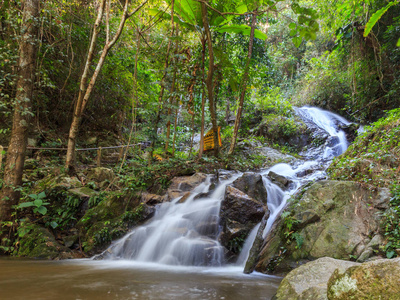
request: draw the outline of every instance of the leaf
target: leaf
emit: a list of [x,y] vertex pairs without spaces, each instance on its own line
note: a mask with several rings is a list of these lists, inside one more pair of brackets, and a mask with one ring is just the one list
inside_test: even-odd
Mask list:
[[397,42],[396,46],[399,47],[400,47],[400,38]]
[[377,22],[382,16],[391,6],[395,5],[398,1],[395,1],[391,2],[385,7],[381,9],[374,13],[366,24],[363,36],[366,38],[374,26]]
[[37,207],[41,207],[43,203],[44,202],[40,199],[37,199],[33,201],[33,204]]
[[289,33],[290,36],[293,37],[297,35],[297,30],[296,29],[292,29]]
[[296,23],[293,22],[289,24],[289,28],[292,29],[296,29],[297,26]]
[[25,203],[20,203],[18,206],[18,208],[23,208],[30,207],[34,206],[33,202],[23,202]]
[[244,13],[248,11],[247,6],[244,4],[241,5],[236,8],[237,13],[243,14]]
[[[220,32],[235,33],[239,33],[245,35],[250,35],[251,27],[247,25],[241,24],[243,25],[226,25],[222,26],[219,28],[215,29],[216,32]],[[255,33],[254,34],[255,38],[262,39],[260,40],[265,40],[267,39],[267,35],[259,30],[257,29],[255,29]]]
[[45,192],[40,192],[42,193],[38,194],[37,198],[40,199],[42,199],[46,197],[46,196]]
[[297,48],[301,45],[302,39],[301,37],[294,37],[292,40],[296,48]]
[[37,212],[38,212],[43,215],[45,215],[47,212],[47,208],[43,206],[41,206],[37,208],[36,211]]
[[386,256],[388,259],[392,258],[395,254],[395,252],[393,251],[388,251],[387,253],[386,251]]
[[54,230],[57,226],[58,228],[58,223],[54,221],[52,221],[51,223],[50,221],[50,225]]

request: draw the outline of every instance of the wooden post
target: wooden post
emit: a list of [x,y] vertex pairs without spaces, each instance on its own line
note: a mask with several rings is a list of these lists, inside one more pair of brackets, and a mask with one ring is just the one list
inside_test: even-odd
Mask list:
[[2,167],[3,153],[3,146],[0,145],[0,170]]
[[102,147],[98,147],[100,148],[97,150],[97,167],[101,167],[101,159],[102,151]]
[[124,151],[124,147],[121,147],[119,153],[118,161],[121,161],[123,157]]

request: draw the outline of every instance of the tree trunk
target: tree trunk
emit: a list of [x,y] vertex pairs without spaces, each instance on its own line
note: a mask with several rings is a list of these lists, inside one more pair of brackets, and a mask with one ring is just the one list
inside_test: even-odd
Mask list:
[[208,92],[209,108],[211,117],[212,127],[214,134],[214,156],[218,156],[219,152],[218,131],[215,106],[214,101],[213,82],[214,68],[214,59],[213,48],[210,29],[209,26],[207,14],[207,8],[204,2],[201,2],[203,24],[207,38],[209,57],[209,65],[206,83],[207,88]]
[[253,47],[254,37],[255,26],[256,24],[257,10],[256,9],[253,13],[252,19],[250,36],[248,54],[245,70],[242,80],[242,90],[240,98],[239,103],[238,109],[235,121],[234,131],[232,135],[231,145],[229,150],[228,155],[231,155],[235,149],[237,138],[243,107],[244,100],[246,92],[247,87],[247,83],[249,76],[249,70]]
[[201,116],[201,126],[200,143],[199,154],[199,158],[201,158],[203,153],[204,147],[204,131],[205,123],[204,125],[205,117],[205,90],[204,86],[205,82],[205,56],[206,38],[207,37],[203,36],[202,41],[202,63],[201,67],[202,75],[202,82],[201,80],[202,88],[202,95]]
[[[158,109],[155,122],[154,121],[153,136],[153,141],[152,139],[150,154],[148,160],[149,165],[150,165],[155,147],[157,139],[157,137],[158,125],[161,119],[162,106],[163,98],[165,87],[165,78],[167,74],[167,70],[169,65],[169,55],[171,47],[171,39],[169,39],[168,43],[166,56],[165,60],[163,76],[162,75],[160,91],[158,102]],[[171,36],[169,37],[173,37],[174,33],[174,0],[172,0],[171,5]]]
[[4,185],[0,197],[0,221],[7,221],[12,219],[12,206],[18,204],[20,193],[16,188],[21,187],[27,141],[28,127],[30,127],[32,99],[34,87],[35,67],[37,52],[37,42],[39,19],[39,0],[27,0],[24,4],[23,18],[21,32],[23,33],[20,44],[19,57],[19,78],[17,82],[16,104],[14,110],[13,122],[10,143],[8,148],[4,174]]
[[[140,5],[132,12],[128,14],[128,0],[126,0],[123,10],[119,26],[115,34],[111,40],[109,24],[109,11],[110,9],[109,0],[102,0],[99,9],[92,36],[84,71],[81,78],[80,89],[77,102],[75,108],[69,134],[66,161],[66,166],[69,173],[73,173],[75,170],[75,158],[76,138],[79,130],[79,126],[84,109],[85,109],[99,74],[107,56],[112,47],[114,46],[122,33],[126,20],[143,7],[147,2],[147,0]],[[95,49],[95,45],[100,28],[99,28],[104,12],[105,5],[106,7],[106,42],[103,49],[95,70],[87,87],[86,86],[89,70],[91,66]]]
[[[170,95],[168,111],[167,121],[166,128],[167,126],[166,140],[165,149],[167,153],[168,151],[170,135],[171,119],[170,121],[172,111],[172,107],[175,99],[176,98],[175,93],[176,76],[177,72],[177,66],[178,60],[176,56],[177,56],[178,52],[178,40],[176,40],[175,45],[175,56],[174,60],[175,64],[173,73],[173,77],[171,87],[171,95]],[[176,25],[176,34],[177,38],[179,36],[178,25]]]

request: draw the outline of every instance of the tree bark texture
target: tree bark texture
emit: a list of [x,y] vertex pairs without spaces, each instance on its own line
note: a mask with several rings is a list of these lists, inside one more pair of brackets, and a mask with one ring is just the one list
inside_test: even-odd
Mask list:
[[24,4],[23,18],[21,31],[22,33],[19,52],[19,66],[17,87],[10,144],[8,148],[4,174],[4,185],[0,195],[0,221],[8,221],[12,219],[12,206],[18,204],[20,193],[16,188],[21,186],[27,144],[28,130],[30,125],[32,112],[31,111],[33,92],[34,88],[35,68],[38,44],[37,40],[39,24],[39,0],[27,0]]
[[232,133],[232,138],[230,148],[228,154],[231,155],[235,149],[237,138],[240,123],[243,107],[244,100],[247,88],[247,84],[249,76],[250,61],[251,61],[253,46],[256,21],[257,14],[256,11],[253,14],[252,19],[250,36],[248,54],[246,65],[242,80],[242,89],[240,97],[239,104],[236,116],[233,134]]

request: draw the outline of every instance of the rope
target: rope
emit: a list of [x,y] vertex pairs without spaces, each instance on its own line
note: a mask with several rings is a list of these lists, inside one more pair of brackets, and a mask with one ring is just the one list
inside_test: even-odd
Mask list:
[[[92,148],[88,148],[74,149],[77,151],[87,151],[103,149],[115,149],[128,147],[132,147],[137,145],[139,144],[133,144],[129,145],[113,146],[106,147]],[[65,151],[68,149],[66,148],[47,148],[31,147],[27,147],[28,150],[52,150]],[[4,149],[8,149],[8,147],[2,147]],[[0,147],[1,148],[1,144]]]

